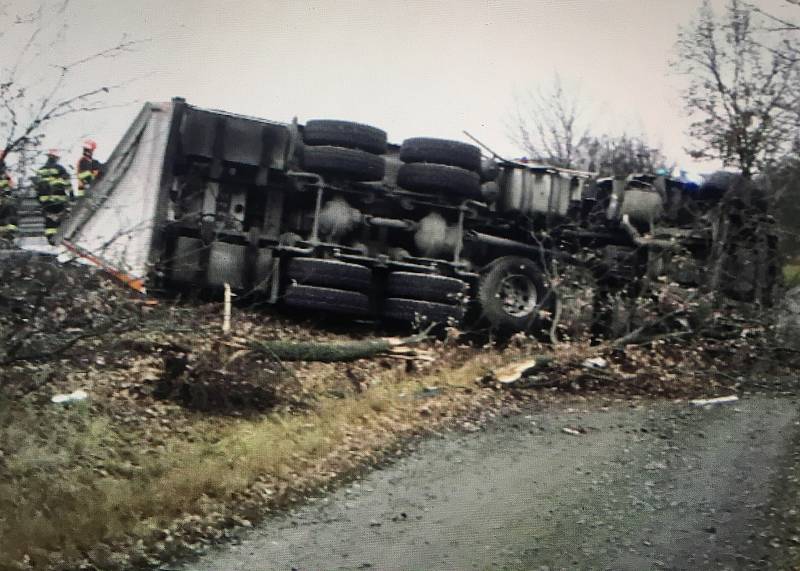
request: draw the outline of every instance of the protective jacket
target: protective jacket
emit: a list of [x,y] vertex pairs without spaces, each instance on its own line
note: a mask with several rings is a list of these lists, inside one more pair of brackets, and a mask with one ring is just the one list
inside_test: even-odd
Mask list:
[[0,162],[0,235],[5,236],[17,230],[17,216],[16,201],[12,195],[13,185],[13,180],[7,171],[4,163]]
[[2,162],[0,162],[0,195],[10,195],[14,187],[14,183],[12,177],[8,173],[6,169],[6,165]]
[[77,189],[75,193],[76,197],[81,197],[88,191],[100,175],[102,166],[101,163],[93,158],[91,153],[85,152],[78,161],[76,170],[77,174]]
[[69,173],[58,161],[57,157],[49,156],[46,163],[36,172],[36,186],[38,198],[42,204],[53,203],[66,203],[70,199],[71,193],[71,189]]
[[72,192],[69,174],[65,168],[58,161],[57,156],[49,155],[46,163],[37,171],[35,180],[38,197],[45,219],[45,236],[51,239],[56,235],[61,221],[67,213]]

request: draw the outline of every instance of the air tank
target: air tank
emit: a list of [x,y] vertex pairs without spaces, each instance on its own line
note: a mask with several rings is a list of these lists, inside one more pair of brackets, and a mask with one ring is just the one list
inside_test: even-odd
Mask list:
[[642,187],[626,188],[622,195],[622,202],[620,210],[620,216],[628,216],[632,223],[642,225],[650,225],[656,221],[662,216],[664,208],[664,200],[659,191],[652,187],[640,186]]

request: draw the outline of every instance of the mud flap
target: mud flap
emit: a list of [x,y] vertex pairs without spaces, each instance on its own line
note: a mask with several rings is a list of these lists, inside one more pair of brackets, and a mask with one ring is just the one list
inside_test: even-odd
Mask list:
[[200,267],[200,262],[204,247],[203,243],[200,239],[185,237],[178,237],[175,246],[171,265],[170,278],[172,282],[184,284],[196,284]]
[[208,266],[206,272],[206,283],[212,287],[223,287],[227,282],[233,290],[240,290],[244,288],[244,275],[246,263],[246,246],[222,242],[213,242],[210,247]]

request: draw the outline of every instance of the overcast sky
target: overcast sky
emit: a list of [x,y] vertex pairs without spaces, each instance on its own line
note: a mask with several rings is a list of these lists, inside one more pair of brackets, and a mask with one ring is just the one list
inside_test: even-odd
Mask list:
[[[84,134],[90,134],[100,143],[99,156],[104,159],[144,101],[182,96],[193,104],[283,121],[328,118],[349,119],[385,128],[392,143],[415,135],[462,139],[465,129],[504,155],[520,155],[508,138],[508,121],[514,110],[515,96],[549,81],[557,71],[567,85],[579,85],[597,132],[643,132],[683,166],[692,167],[683,150],[686,124],[678,95],[683,79],[669,71],[677,29],[692,19],[701,0],[284,0],[72,0],[62,18],[69,28],[57,46],[32,66],[31,75],[53,73],[46,63],[72,61],[117,43],[123,35],[149,41],[126,55],[89,64],[77,79],[85,87],[135,78],[133,83],[109,95],[111,103],[136,103],[66,122],[50,132],[47,144],[68,147]],[[23,13],[35,5],[33,1],[11,0],[7,13]],[[780,0],[761,0],[766,5]]]

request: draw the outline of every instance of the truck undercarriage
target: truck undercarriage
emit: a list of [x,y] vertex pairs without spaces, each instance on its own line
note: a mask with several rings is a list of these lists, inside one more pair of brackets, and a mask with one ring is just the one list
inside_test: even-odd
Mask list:
[[[232,289],[293,308],[420,323],[480,321],[494,329],[510,332],[534,330],[554,307],[556,294],[551,284],[557,266],[570,263],[588,268],[610,288],[633,290],[644,275],[668,271],[672,257],[687,259],[681,280],[698,286],[721,279],[706,263],[712,255],[737,251],[735,240],[721,238],[730,215],[721,215],[720,197],[702,196],[696,185],[653,175],[632,175],[624,179],[596,179],[590,174],[528,163],[483,157],[478,147],[455,141],[417,137],[391,146],[382,130],[351,122],[324,120],[285,124],[196,108],[177,98],[167,104],[147,104],[107,162],[107,174],[77,206],[58,236],[65,246],[126,277],[130,283],[153,290]],[[761,274],[772,272],[758,259],[745,295],[752,295]],[[752,248],[775,248],[774,239],[754,235]]]

